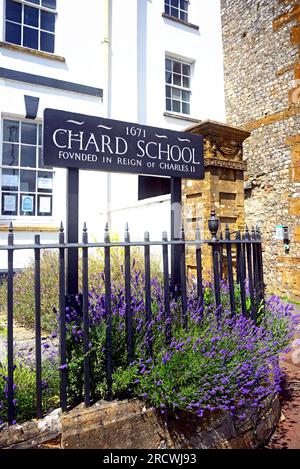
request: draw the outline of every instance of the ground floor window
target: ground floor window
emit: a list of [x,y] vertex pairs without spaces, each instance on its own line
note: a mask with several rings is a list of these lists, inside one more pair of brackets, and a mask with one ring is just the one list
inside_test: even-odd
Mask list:
[[53,194],[53,168],[46,168],[42,166],[42,125],[31,121],[11,119],[2,119],[1,163],[1,216],[52,216]]

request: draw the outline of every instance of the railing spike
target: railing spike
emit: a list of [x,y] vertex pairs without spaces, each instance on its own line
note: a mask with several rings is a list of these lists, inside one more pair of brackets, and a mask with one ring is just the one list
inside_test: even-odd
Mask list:
[[59,231],[62,232],[64,232],[64,228],[63,223],[61,220]]
[[13,225],[12,221],[10,221],[8,229],[9,233],[13,233]]
[[195,234],[195,239],[196,241],[200,241],[201,239],[201,237],[200,228],[198,224],[196,225]]
[[130,242],[130,238],[129,227],[128,222],[126,222],[125,227],[125,235],[124,240],[125,238],[125,242]]
[[87,231],[87,227],[86,222],[84,222],[83,227],[83,232],[86,233]]
[[104,241],[105,243],[109,243],[110,241],[109,225],[108,222],[106,222],[104,232]]
[[162,233],[162,239],[163,241],[167,241],[168,239],[167,233],[168,232],[164,231]]
[[145,231],[144,234],[144,241],[146,242],[150,242],[150,238],[149,231]]

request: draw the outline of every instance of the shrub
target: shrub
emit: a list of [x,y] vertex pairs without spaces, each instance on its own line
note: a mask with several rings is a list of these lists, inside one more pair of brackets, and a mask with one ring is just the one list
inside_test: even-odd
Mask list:
[[[213,302],[213,291],[211,285],[205,285],[205,305],[201,308],[193,284],[188,291],[188,326],[184,330],[181,303],[180,299],[170,301],[171,317],[165,319],[163,287],[159,276],[151,279],[152,319],[148,324],[145,318],[144,287],[144,275],[137,262],[132,260],[132,276],[131,305],[134,333],[134,361],[128,365],[126,351],[126,308],[123,269],[119,272],[112,284],[111,298],[112,310],[112,356],[114,368],[113,372],[112,397],[121,399],[135,397],[143,399],[163,412],[182,410],[191,412],[201,416],[206,411],[221,409],[228,410],[235,415],[245,405],[260,406],[263,399],[279,391],[281,374],[278,362],[278,353],[284,350],[293,334],[294,322],[290,305],[283,305],[277,297],[271,297],[260,311],[259,321],[257,325],[248,317],[244,317],[239,310],[233,317],[228,309],[228,288],[226,284],[222,285],[223,308],[216,308]],[[107,397],[106,370],[105,364],[107,315],[105,305],[104,274],[94,274],[94,283],[89,292],[89,351],[91,394],[92,401]],[[67,368],[68,380],[68,404],[73,405],[83,401],[83,324],[80,304],[66,309],[67,331],[67,362],[63,365]],[[15,377],[18,421],[34,416],[33,396],[34,392],[33,368],[17,365]],[[45,410],[51,408],[53,401],[57,402],[58,377],[54,372],[53,384],[48,380],[49,391],[45,395]],[[171,331],[171,342],[166,345],[166,332],[167,324]],[[2,365],[3,394],[5,390],[6,370]]]
[[[41,321],[43,330],[50,333],[57,328],[57,317],[54,311],[58,309],[58,297],[59,293],[58,286],[59,272],[58,253],[53,250],[41,250]],[[32,328],[35,323],[34,273],[34,260],[31,259],[27,267],[15,275],[14,280],[14,318],[17,323],[25,327]],[[90,288],[97,288],[98,282],[103,283],[103,277],[98,274],[104,270],[104,258],[103,249],[99,248],[94,248],[89,256],[89,282]],[[122,267],[124,260],[124,252],[123,248],[115,248],[111,250],[111,259],[112,281],[119,282],[122,277]],[[141,249],[133,248],[131,254],[137,268],[143,268],[143,253]],[[2,311],[6,311],[7,293],[7,280],[0,287],[0,307]],[[160,271],[160,261],[155,255],[151,257],[151,269],[154,275]],[[79,283],[81,286],[81,261],[79,258]]]
[[[23,363],[19,361],[15,363],[14,372],[14,409],[16,418],[20,423],[31,419],[36,415],[36,404],[35,381],[36,379],[35,368],[33,364]],[[44,413],[50,412],[59,406],[59,375],[57,362],[49,361],[43,361],[42,386],[43,391],[42,406]],[[7,363],[0,364],[0,424],[6,421],[7,417]]]

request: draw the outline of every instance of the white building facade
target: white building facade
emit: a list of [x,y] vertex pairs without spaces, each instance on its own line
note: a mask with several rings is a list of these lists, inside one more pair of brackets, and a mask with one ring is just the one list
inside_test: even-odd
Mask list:
[[[219,0],[85,0],[0,0],[0,87],[1,137],[0,160],[1,165],[0,230],[0,243],[6,243],[8,222],[13,220],[17,242],[32,241],[34,234],[41,234],[42,241],[57,240],[58,225],[66,220],[66,169],[44,168],[42,160],[42,129],[44,108],[51,108],[177,130],[181,130],[204,119],[225,120],[221,28]],[[105,222],[110,220],[112,232],[123,236],[125,222],[129,222],[133,237],[140,238],[145,230],[150,230],[153,239],[161,236],[162,230],[170,232],[170,198],[167,181],[136,176],[89,171],[80,171],[80,225],[87,221],[90,239],[101,240]]]

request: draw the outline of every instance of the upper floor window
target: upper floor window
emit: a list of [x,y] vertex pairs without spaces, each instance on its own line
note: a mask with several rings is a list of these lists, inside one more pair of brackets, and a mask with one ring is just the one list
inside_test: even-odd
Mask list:
[[29,121],[21,121],[13,119],[3,119],[2,124],[2,139],[0,156],[1,188],[1,198],[0,203],[2,216],[52,216],[53,175],[53,169],[43,167],[41,161],[42,139],[42,125]]
[[190,86],[191,72],[191,64],[174,59],[166,57],[165,61],[166,99],[166,110],[183,114],[190,114],[190,100],[191,90]]
[[188,20],[188,0],[165,0],[164,5],[165,3],[165,13],[169,15],[180,19],[187,22]]
[[33,49],[50,53],[54,53],[56,8],[56,0],[6,0],[5,17],[5,41],[11,43],[19,45]]

